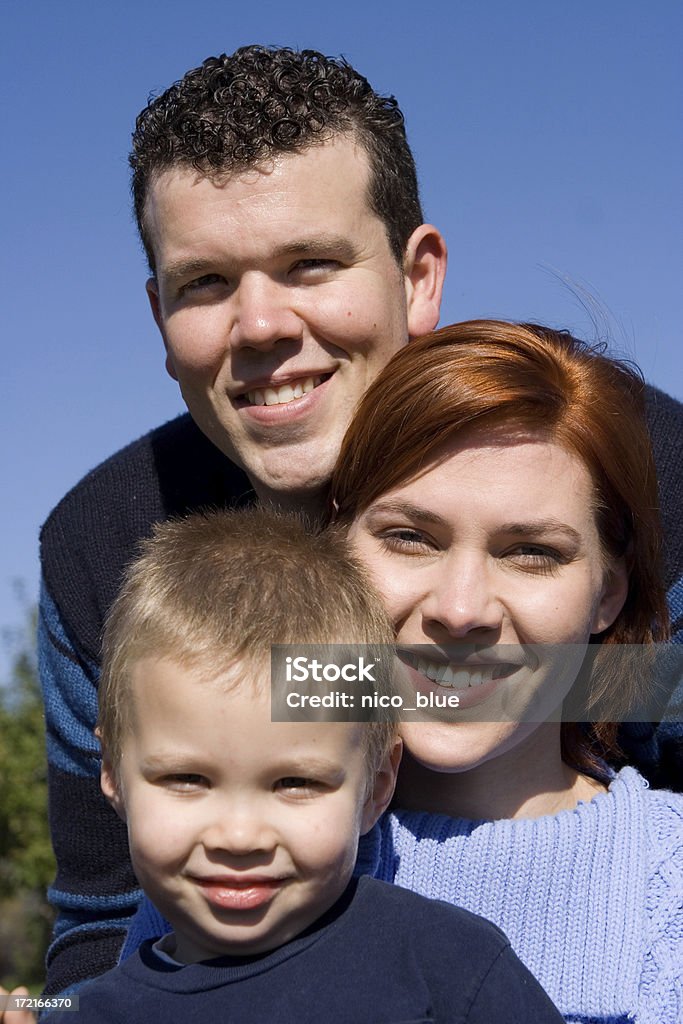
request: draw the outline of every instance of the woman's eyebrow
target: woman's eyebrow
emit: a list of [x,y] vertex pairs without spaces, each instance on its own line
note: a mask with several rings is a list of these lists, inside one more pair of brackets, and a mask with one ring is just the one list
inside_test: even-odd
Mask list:
[[521,522],[515,521],[501,524],[499,532],[528,537],[532,536],[537,537],[546,534],[561,534],[578,544],[582,541],[581,534],[568,524],[551,517]]
[[371,517],[375,514],[383,514],[387,513],[401,515],[411,519],[415,519],[437,525],[447,525],[447,519],[427,508],[408,501],[387,499],[389,500],[380,500],[373,504],[366,514]]

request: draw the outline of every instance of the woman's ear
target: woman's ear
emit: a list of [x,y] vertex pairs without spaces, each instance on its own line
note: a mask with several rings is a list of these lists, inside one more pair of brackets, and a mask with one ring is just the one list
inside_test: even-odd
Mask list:
[[366,834],[374,825],[389,804],[394,792],[398,770],[402,754],[402,740],[396,737],[392,748],[376,772],[363,808],[361,823],[361,835]]
[[612,625],[624,606],[628,594],[629,578],[624,557],[611,561],[605,572],[603,588],[595,614],[591,629],[592,634],[600,634]]

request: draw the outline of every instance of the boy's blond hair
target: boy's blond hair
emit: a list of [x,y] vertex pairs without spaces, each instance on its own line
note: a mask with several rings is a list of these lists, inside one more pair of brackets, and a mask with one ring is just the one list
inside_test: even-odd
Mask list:
[[[152,537],[142,542],[140,556],[130,565],[105,623],[98,727],[101,743],[115,772],[118,768],[123,740],[131,724],[131,674],[134,664],[147,657],[163,657],[193,668],[201,667],[213,679],[237,660],[263,664],[273,644],[391,644],[394,638],[386,614],[362,569],[350,558],[343,535],[333,530],[321,531],[301,516],[255,508],[243,510],[206,512],[157,524]],[[370,722],[365,726],[369,772],[377,770],[394,743],[395,726],[387,722]]]

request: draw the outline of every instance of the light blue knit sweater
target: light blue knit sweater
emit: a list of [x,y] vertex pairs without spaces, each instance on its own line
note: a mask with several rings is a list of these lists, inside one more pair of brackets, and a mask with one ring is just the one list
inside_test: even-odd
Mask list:
[[625,768],[614,779],[608,791],[572,810],[534,820],[476,822],[402,810],[385,816],[361,844],[362,869],[425,895],[455,903],[492,920],[504,930],[518,954],[570,1022],[677,1024],[683,1023],[683,796],[650,789],[635,769]]

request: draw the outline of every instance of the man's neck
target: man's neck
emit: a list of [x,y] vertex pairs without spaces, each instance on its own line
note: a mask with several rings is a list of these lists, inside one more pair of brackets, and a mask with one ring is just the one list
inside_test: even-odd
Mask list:
[[296,491],[277,491],[264,487],[259,482],[251,480],[252,486],[260,504],[287,512],[294,512],[303,513],[314,520],[322,519],[326,511],[327,505],[327,492],[326,488]]

